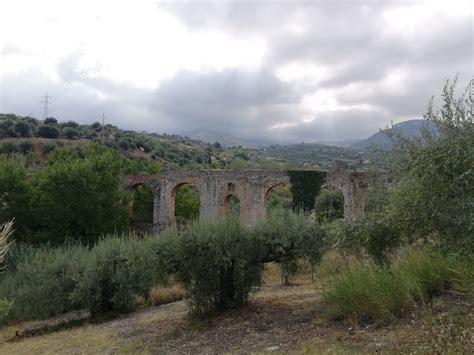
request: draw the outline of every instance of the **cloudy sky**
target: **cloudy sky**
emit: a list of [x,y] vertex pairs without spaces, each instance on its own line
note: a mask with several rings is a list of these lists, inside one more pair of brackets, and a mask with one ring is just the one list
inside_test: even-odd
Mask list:
[[104,113],[107,121],[122,128],[169,133],[185,133],[197,127],[231,133],[242,138],[273,140],[282,143],[363,138],[391,123],[421,117],[432,94],[438,95],[446,79],[459,75],[461,86],[466,86],[473,73],[473,9],[471,0],[433,1],[337,1],[213,1],[83,0],[1,0],[0,5],[0,111],[42,118],[42,98],[46,93],[52,97],[51,115],[61,120],[71,119],[83,123],[97,122]]

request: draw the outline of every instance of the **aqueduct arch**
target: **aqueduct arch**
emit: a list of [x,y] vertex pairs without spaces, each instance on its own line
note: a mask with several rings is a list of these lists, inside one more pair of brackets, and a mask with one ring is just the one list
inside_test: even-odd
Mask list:
[[[153,219],[154,231],[159,231],[173,222],[174,214],[175,195],[177,187],[183,184],[193,185],[200,193],[200,219],[210,219],[214,217],[226,215],[226,202],[229,195],[236,196],[240,202],[240,220],[247,225],[252,225],[266,217],[266,196],[269,190],[278,185],[291,186],[290,177],[286,171],[278,170],[260,170],[240,171],[218,170],[192,170],[188,171],[170,171],[154,176],[125,176],[124,181],[125,187],[129,189],[140,184],[146,184],[151,187],[154,195],[154,204]],[[345,170],[340,167],[326,172],[325,183],[320,187],[333,186],[340,190],[344,197],[344,219],[350,219],[360,217],[364,215],[364,195],[367,188],[367,179],[364,173]]]

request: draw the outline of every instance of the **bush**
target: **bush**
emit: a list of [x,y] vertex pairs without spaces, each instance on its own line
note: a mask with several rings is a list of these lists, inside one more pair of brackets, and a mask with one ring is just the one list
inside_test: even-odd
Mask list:
[[64,131],[64,136],[65,134],[66,138],[72,140],[78,137],[80,132],[73,128],[66,128]]
[[47,155],[57,147],[56,144],[52,143],[45,143],[42,150],[44,155]]
[[[33,251],[22,244],[15,244],[7,260],[6,271],[0,282],[0,298],[14,302],[9,317],[16,319],[44,318],[79,309],[88,309],[93,316],[109,312],[128,312],[136,307],[138,300],[148,299],[152,288],[158,285],[169,286],[171,275],[182,284],[189,297],[191,314],[199,316],[218,311],[240,307],[247,303],[250,294],[258,288],[261,283],[263,261],[276,260],[286,266],[285,272],[290,272],[298,256],[308,256],[313,263],[319,260],[325,233],[317,226],[309,224],[303,215],[289,214],[276,228],[270,224],[258,227],[255,231],[245,228],[236,219],[218,220],[213,222],[195,223],[178,232],[176,228],[169,228],[162,232],[159,238],[149,237],[110,237],[101,240],[89,249],[82,246],[42,247]],[[164,290],[160,296],[154,291],[153,298],[172,298],[183,296]]]
[[28,141],[24,141],[19,144],[19,149],[22,154],[26,154],[30,152],[34,149],[34,146],[32,142]]
[[448,80],[443,89],[441,110],[435,112],[431,101],[424,117],[436,125],[436,132],[425,130],[421,139],[413,139],[394,135],[397,160],[391,165],[398,180],[395,193],[390,194],[390,204],[388,212],[402,235],[411,240],[428,237],[437,243],[439,248],[447,251],[469,253],[474,253],[474,207],[474,124],[472,112],[473,102],[472,88],[473,80],[459,97],[455,97],[456,78],[452,84]]
[[472,286],[472,268],[468,262],[451,255],[445,255],[427,250],[415,250],[402,255],[389,267],[382,267],[371,262],[354,262],[350,269],[334,277],[326,287],[324,291],[324,301],[329,307],[330,315],[337,318],[344,318],[360,322],[374,321],[379,322],[385,322],[393,318],[405,315],[417,304],[427,302],[434,296],[451,288],[462,290]]
[[285,284],[290,283],[292,278],[298,273],[297,260],[302,257],[308,257],[313,267],[320,260],[326,241],[326,235],[324,230],[317,225],[309,222],[306,215],[283,210],[276,210],[263,221],[255,227],[254,234],[255,238],[263,244],[265,248],[264,256],[264,262],[274,261],[279,264],[282,270],[282,277]]
[[118,144],[118,145],[122,150],[127,151],[129,149],[129,145],[127,141],[125,140],[120,140]]
[[29,207],[30,203],[31,189],[27,181],[27,175],[24,166],[12,159],[4,158],[0,157],[0,224],[15,218],[15,228],[16,230],[15,239],[23,235],[30,224],[31,216]]
[[76,128],[80,125],[77,122],[73,121],[65,121],[67,122],[63,122],[59,125],[63,128],[69,127],[72,128]]
[[345,220],[333,225],[331,231],[333,245],[340,254],[362,256],[368,255],[379,264],[387,264],[390,260],[391,256],[402,243],[401,237],[397,229],[387,220],[375,215],[364,219],[352,220]]
[[15,272],[7,273],[0,285],[0,297],[13,301],[10,317],[14,319],[23,319],[46,318],[83,307],[82,301],[71,299],[71,295],[76,287],[78,274],[82,273],[87,260],[87,249],[80,247],[64,247],[55,249],[44,247],[36,250],[32,256],[18,265]]
[[15,143],[11,142],[4,142],[0,147],[0,154],[11,154],[17,152],[18,152],[19,148],[18,147]]
[[7,273],[16,271],[18,266],[23,263],[29,262],[28,261],[34,254],[36,249],[30,244],[25,243],[21,243],[17,241],[13,241],[10,245],[8,252],[5,259],[5,272]]
[[44,122],[45,125],[57,125],[58,123],[57,119],[56,119],[52,117],[49,117],[45,119]]
[[7,320],[13,303],[5,299],[0,299],[0,326]]
[[19,134],[22,137],[29,137],[30,135],[30,126],[28,123],[20,121],[21,122],[17,122],[14,127],[15,127],[15,132]]
[[45,138],[49,138],[53,139],[58,138],[59,134],[59,130],[55,127],[47,124],[44,125],[39,127],[38,131],[38,135],[41,137]]
[[197,223],[192,225],[183,233],[176,236],[175,253],[177,279],[183,283],[185,289],[189,294],[190,312],[196,316],[201,316],[209,313],[222,311],[231,308],[238,308],[247,303],[249,295],[260,286],[263,266],[261,262],[263,248],[236,219],[229,219],[205,223]]
[[133,310],[139,297],[148,298],[150,290],[156,285],[168,285],[168,279],[161,262],[162,255],[166,255],[162,250],[160,240],[150,237],[140,239],[135,236],[129,237],[109,237],[99,242],[91,249],[80,246],[65,246],[57,248],[43,247],[29,252],[13,267],[7,267],[4,278],[0,281],[0,299],[6,299],[13,302],[9,315],[9,319],[27,319],[46,318],[79,309],[88,309],[93,316],[109,312],[125,312]]
[[78,285],[71,297],[79,302],[83,301],[93,316],[110,312],[128,312],[135,309],[137,297],[148,297],[150,289],[154,286],[167,283],[167,277],[163,270],[159,268],[159,255],[156,251],[157,240],[153,238],[137,239],[136,237],[120,238],[115,237],[102,240],[91,250],[89,263],[78,280]]

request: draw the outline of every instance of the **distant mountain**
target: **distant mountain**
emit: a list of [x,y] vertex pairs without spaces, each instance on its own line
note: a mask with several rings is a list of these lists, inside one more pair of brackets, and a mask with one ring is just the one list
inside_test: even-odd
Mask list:
[[227,147],[242,146],[242,147],[255,148],[261,145],[257,142],[255,142],[239,138],[229,133],[222,132],[209,130],[204,128],[197,128],[190,131],[185,134],[187,137],[209,143],[213,143],[218,142],[222,145]]
[[316,141],[315,144],[319,144],[331,146],[340,147],[350,147],[354,145],[359,142],[360,142],[360,139],[346,139],[348,140],[334,141]]
[[[422,128],[425,127],[429,130],[433,132],[437,131],[435,123],[425,120],[410,120],[401,122],[394,125],[391,129],[397,132],[400,132],[403,136],[410,137],[420,137]],[[350,147],[356,149],[365,149],[369,147],[375,146],[384,149],[388,150],[392,149],[393,145],[392,141],[387,135],[384,131],[380,131],[365,139],[357,142]]]

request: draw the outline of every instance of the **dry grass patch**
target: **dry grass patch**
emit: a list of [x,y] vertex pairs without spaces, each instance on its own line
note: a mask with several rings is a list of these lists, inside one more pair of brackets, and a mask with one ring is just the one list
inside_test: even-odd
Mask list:
[[[264,268],[263,277],[263,284],[266,286],[270,286],[283,285],[284,281],[280,265],[274,262],[270,262],[265,264]],[[310,263],[304,258],[301,258],[297,263],[298,267],[298,271],[295,277],[291,279],[291,284],[295,285],[308,284],[312,283],[311,267]]]
[[351,264],[355,259],[354,257],[343,256],[333,251],[327,251],[323,256],[320,263],[314,268],[314,278],[317,280],[325,280],[329,279],[333,276],[341,273],[348,270]]
[[149,305],[154,306],[163,304],[170,303],[184,299],[186,297],[186,293],[184,289],[177,285],[166,287],[155,287],[150,291],[149,296]]
[[113,337],[113,333],[109,331],[100,330],[96,327],[88,325],[84,327],[49,334],[37,337],[26,338],[18,342],[0,342],[0,353],[5,355],[12,354],[62,354],[66,353],[71,354],[90,354],[105,353],[109,351],[114,344]]

